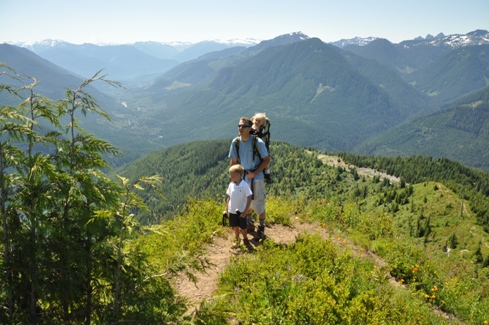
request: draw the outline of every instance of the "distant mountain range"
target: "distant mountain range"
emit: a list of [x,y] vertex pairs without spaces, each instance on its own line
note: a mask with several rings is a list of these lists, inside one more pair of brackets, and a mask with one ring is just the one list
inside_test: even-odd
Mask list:
[[[256,44],[225,45],[209,42],[193,45],[178,53],[187,52],[192,59],[177,61],[175,49],[159,43],[136,43],[132,45],[97,46],[92,44],[76,45],[65,43],[33,48],[42,59],[26,49],[4,44],[0,48],[0,60],[26,74],[45,80],[46,70],[58,73],[50,76],[50,82],[67,83],[60,76],[68,70],[81,77],[88,77],[101,68],[113,79],[121,81],[129,88],[116,91],[101,89],[116,102],[107,106],[115,125],[98,125],[97,134],[110,140],[127,152],[139,154],[184,142],[203,139],[232,138],[236,133],[236,123],[240,116],[250,116],[262,110],[272,119],[272,139],[329,151],[346,151],[379,154],[418,154],[449,157],[483,169],[489,168],[486,111],[489,74],[489,35],[487,31],[478,30],[467,34],[419,38],[395,44],[381,38],[345,40],[328,44],[300,33],[287,34]],[[431,121],[422,142],[411,141],[420,129],[413,124],[426,126]],[[14,61],[4,54],[13,49],[19,53]],[[52,62],[65,69],[54,68]],[[429,137],[430,132],[440,137]]]
[[252,46],[258,44],[256,40],[246,39],[248,40],[212,41],[205,41],[193,44],[187,43],[138,42],[131,44],[111,44],[99,45],[86,43],[79,45],[57,40],[46,40],[34,43],[16,43],[11,45],[23,47],[60,66],[86,78],[90,77],[96,71],[102,68],[115,79],[133,84],[150,80],[155,76],[165,72],[182,62],[194,59],[204,54],[238,46]]

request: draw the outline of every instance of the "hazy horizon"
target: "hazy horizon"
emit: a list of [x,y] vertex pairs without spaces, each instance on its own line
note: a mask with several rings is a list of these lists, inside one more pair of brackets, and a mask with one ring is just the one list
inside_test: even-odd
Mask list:
[[375,37],[385,38],[394,43],[429,35],[446,34],[465,34],[478,29],[489,30],[489,0],[468,0],[462,3],[447,2],[439,0],[399,2],[383,0],[366,1],[354,0],[345,2],[305,0],[299,3],[290,0],[250,1],[243,3],[214,0],[203,2],[188,1],[140,0],[136,5],[130,1],[105,1],[87,0],[74,7],[61,0],[18,0],[14,1],[3,1],[0,5],[0,43],[33,43],[48,39],[64,41],[75,44],[89,43],[122,44],[149,41],[168,43],[178,42],[191,43],[214,40],[253,39],[260,41],[295,32],[302,32],[310,37],[316,37],[325,42],[333,42],[343,39]]

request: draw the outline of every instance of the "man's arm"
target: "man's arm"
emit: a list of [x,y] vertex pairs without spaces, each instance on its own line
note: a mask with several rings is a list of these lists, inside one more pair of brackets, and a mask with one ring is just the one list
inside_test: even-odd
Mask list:
[[257,176],[260,172],[264,170],[266,166],[270,163],[270,157],[268,156],[263,158],[259,166],[252,172],[248,172],[247,177],[249,178],[247,179],[252,179]]
[[232,166],[238,164],[238,159],[236,158],[231,158],[230,161],[230,166]]

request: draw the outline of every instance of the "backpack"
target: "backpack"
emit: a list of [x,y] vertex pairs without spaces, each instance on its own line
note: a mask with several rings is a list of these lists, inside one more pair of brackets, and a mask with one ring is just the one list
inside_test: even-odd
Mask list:
[[[263,160],[259,152],[257,145],[257,138],[259,138],[264,142],[268,152],[270,154],[269,146],[270,140],[270,128],[271,124],[269,118],[266,118],[266,121],[265,126],[261,127],[260,130],[256,130],[252,133],[253,137],[252,143],[253,153],[252,159],[254,160],[257,155],[260,159],[261,162]],[[239,136],[235,138],[235,147],[236,149],[238,162],[240,162],[239,149],[240,142],[240,138]]]
[[260,128],[260,130],[255,131],[254,134],[264,141],[265,145],[266,145],[267,151],[271,151],[269,149],[270,137],[270,129],[271,123],[268,117],[266,120],[265,125]]

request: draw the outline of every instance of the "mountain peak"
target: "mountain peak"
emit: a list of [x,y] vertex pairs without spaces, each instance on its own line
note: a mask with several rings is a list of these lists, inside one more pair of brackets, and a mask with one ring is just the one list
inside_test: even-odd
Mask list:
[[340,48],[342,48],[348,45],[351,45],[364,46],[377,39],[379,38],[375,37],[368,37],[364,38],[358,37],[354,37],[356,38],[346,39],[342,39],[338,41],[332,42],[330,44],[334,45]]
[[284,41],[290,43],[292,43],[298,41],[309,39],[309,36],[308,36],[303,33],[299,31],[300,32],[296,32],[280,35],[271,40],[274,41]]
[[454,49],[466,46],[474,45],[478,45],[489,44],[489,32],[485,30],[477,30],[464,34],[459,34],[445,35],[442,33],[440,33],[435,37],[429,34],[425,38],[421,37],[418,37],[412,40],[402,41],[404,42],[399,43],[407,47],[424,45],[423,46],[449,47]]
[[310,37],[301,32],[292,32],[294,33],[284,34],[276,37],[270,40],[266,40],[261,42],[257,45],[251,48],[251,53],[256,53],[266,48],[273,46],[277,46],[286,45],[305,40],[309,39]]

